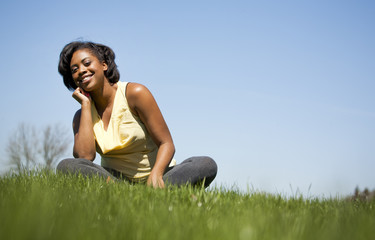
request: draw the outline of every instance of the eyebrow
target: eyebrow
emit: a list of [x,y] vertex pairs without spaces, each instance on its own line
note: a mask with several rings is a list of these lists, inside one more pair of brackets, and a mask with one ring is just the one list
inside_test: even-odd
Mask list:
[[[82,59],[81,62],[83,62],[87,59],[91,57],[86,57]],[[79,66],[76,64],[74,64],[70,66],[71,69],[76,66]]]

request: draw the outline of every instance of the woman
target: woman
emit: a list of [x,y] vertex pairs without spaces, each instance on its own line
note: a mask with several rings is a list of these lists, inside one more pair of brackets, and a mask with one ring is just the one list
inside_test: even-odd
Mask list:
[[[204,183],[206,188],[215,178],[217,171],[217,164],[210,157],[192,157],[177,165],[173,157],[175,149],[171,135],[155,100],[149,90],[142,84],[119,82],[119,73],[114,60],[116,55],[109,47],[91,42],[71,42],[64,47],[60,55],[58,70],[63,77],[64,83],[67,88],[74,91],[73,98],[79,102],[81,107],[76,113],[73,120],[74,143],[73,152],[74,158],[61,161],[57,166],[57,170],[66,173],[81,173],[86,176],[97,175],[106,178],[121,178],[133,183],[145,183],[156,188],[163,188],[165,183],[180,185],[190,184],[194,185]],[[93,163],[97,152],[102,156],[101,166]]]

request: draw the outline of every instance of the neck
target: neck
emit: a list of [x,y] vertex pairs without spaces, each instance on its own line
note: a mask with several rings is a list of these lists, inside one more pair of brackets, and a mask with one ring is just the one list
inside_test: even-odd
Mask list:
[[94,91],[90,92],[91,97],[93,100],[95,104],[95,106],[98,111],[99,112],[103,112],[107,107],[112,105],[113,103],[117,88],[117,83],[111,85],[108,81],[104,81],[103,87],[100,88]]

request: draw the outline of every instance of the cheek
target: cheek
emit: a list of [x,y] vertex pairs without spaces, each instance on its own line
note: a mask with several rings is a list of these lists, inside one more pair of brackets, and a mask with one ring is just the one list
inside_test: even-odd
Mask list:
[[76,73],[71,75],[72,77],[73,82],[78,86],[78,80],[77,79],[78,77]]

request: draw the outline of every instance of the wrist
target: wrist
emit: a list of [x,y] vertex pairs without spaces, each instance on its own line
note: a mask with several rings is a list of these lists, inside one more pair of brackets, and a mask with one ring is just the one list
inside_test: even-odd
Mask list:
[[158,169],[153,169],[150,174],[150,176],[157,177],[163,177],[163,175],[164,171],[156,170]]
[[81,104],[82,108],[90,108],[91,110],[91,102],[88,100],[83,100]]

